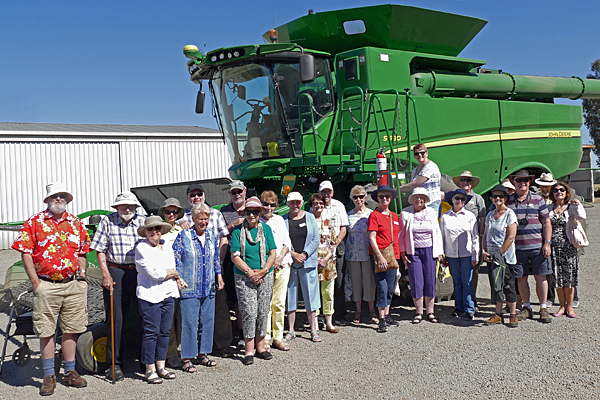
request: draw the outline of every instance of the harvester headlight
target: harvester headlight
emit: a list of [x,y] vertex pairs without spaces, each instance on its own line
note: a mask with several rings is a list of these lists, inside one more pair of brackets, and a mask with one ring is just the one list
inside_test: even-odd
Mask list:
[[238,50],[236,50],[233,52],[233,56],[235,57],[239,57],[239,55],[240,55]]
[[230,59],[233,57],[232,53],[230,52],[227,53],[227,58]]
[[225,58],[225,54],[224,53],[220,53],[219,56],[219,60],[223,60]]
[[213,62],[216,62],[217,60],[217,56],[215,55],[214,54],[211,58],[212,63]]

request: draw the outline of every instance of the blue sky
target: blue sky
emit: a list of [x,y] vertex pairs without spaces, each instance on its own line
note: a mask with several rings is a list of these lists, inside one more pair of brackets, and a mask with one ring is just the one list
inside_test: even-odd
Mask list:
[[[194,108],[197,86],[190,82],[182,49],[187,43],[209,50],[220,47],[262,42],[261,34],[274,26],[305,15],[310,7],[316,12],[384,3],[363,0],[282,2],[248,0],[244,1],[189,2],[177,1],[115,1],[31,0],[0,2],[0,122],[41,122],[190,125],[216,127],[210,113],[195,115]],[[490,21],[460,55],[464,57],[487,60],[487,66],[518,74],[585,77],[590,71],[590,64],[600,56],[600,31],[597,27],[600,1],[520,1],[422,0],[401,3],[481,18]],[[586,132],[584,143],[590,142]]]

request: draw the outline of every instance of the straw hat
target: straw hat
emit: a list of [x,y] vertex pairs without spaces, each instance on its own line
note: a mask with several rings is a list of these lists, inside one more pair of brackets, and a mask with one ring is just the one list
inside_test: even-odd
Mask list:
[[138,207],[142,207],[138,200],[136,196],[132,192],[128,191],[124,191],[120,193],[119,193],[116,198],[114,202],[111,206],[112,208],[116,208],[116,206],[121,205],[137,205]]
[[71,202],[73,200],[73,196],[66,190],[66,186],[65,184],[60,182],[55,182],[57,183],[51,183],[47,184],[46,189],[47,192],[46,196],[43,201],[44,203],[48,203],[50,199],[50,197],[56,194],[61,193],[65,193],[66,195],[66,202],[67,204]]
[[542,173],[539,179],[536,179],[534,182],[540,186],[551,186],[558,182],[555,178],[554,180],[552,173]]
[[144,225],[140,226],[137,230],[138,235],[142,237],[146,237],[146,229],[151,227],[160,226],[161,228],[161,234],[165,234],[169,232],[172,228],[170,224],[163,221],[161,217],[152,215],[146,218]]
[[514,185],[512,184],[508,178],[507,178],[502,181],[501,185],[507,189],[511,189],[516,191],[516,189]]
[[510,175],[509,178],[512,182],[515,178],[524,178],[528,177],[531,179],[530,180],[535,178],[535,175],[531,174],[525,169],[521,169],[514,174]]
[[180,204],[179,200],[176,198],[168,198],[164,201],[163,205],[159,208],[158,213],[159,216],[164,217],[163,212],[165,208],[172,206],[177,207],[179,210],[178,214],[177,219],[181,219],[183,217],[184,213],[184,209]]
[[427,190],[421,187],[418,187],[414,189],[412,193],[409,197],[408,200],[411,205],[413,202],[414,196],[419,195],[421,195],[425,197],[426,198],[425,202],[428,203],[430,202],[430,198],[429,198]]
[[460,187],[460,179],[463,178],[467,178],[472,179],[472,188],[475,188],[480,182],[480,178],[476,176],[473,176],[471,172],[467,170],[461,173],[461,174],[462,175],[456,176],[452,178],[456,186]]

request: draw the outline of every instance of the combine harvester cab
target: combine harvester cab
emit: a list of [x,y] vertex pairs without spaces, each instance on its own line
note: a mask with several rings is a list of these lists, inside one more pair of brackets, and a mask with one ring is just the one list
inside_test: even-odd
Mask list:
[[[437,163],[442,173],[452,177],[467,169],[482,178],[477,190],[482,194],[518,169],[526,167],[536,172],[549,171],[560,178],[577,170],[581,156],[581,137],[582,111],[580,106],[555,104],[553,98],[600,98],[600,82],[576,78],[557,78],[514,75],[484,68],[485,61],[459,58],[459,54],[486,24],[485,20],[408,6],[383,5],[309,14],[263,34],[267,44],[218,49],[205,55],[190,46],[184,49],[192,82],[207,80],[218,120],[232,157],[231,178],[241,179],[260,190],[278,185],[284,194],[293,188],[307,194],[315,192],[320,181],[331,178],[338,197],[346,199],[352,185],[373,183],[377,180],[376,155],[382,147],[387,157],[393,185],[405,183],[416,163],[410,150],[417,143],[425,143],[429,149],[429,158]],[[316,72],[313,80],[308,79],[311,67]],[[455,187],[450,183],[443,191]]]

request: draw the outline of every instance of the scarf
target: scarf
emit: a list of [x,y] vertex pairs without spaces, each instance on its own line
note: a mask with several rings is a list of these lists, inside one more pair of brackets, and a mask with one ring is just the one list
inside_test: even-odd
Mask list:
[[266,263],[266,240],[264,234],[263,227],[262,223],[258,222],[256,239],[257,240],[253,241],[250,230],[247,220],[244,220],[241,230],[240,237],[240,249],[241,257],[245,262],[246,241],[252,245],[256,245],[256,243],[259,243],[260,264],[261,269]]

